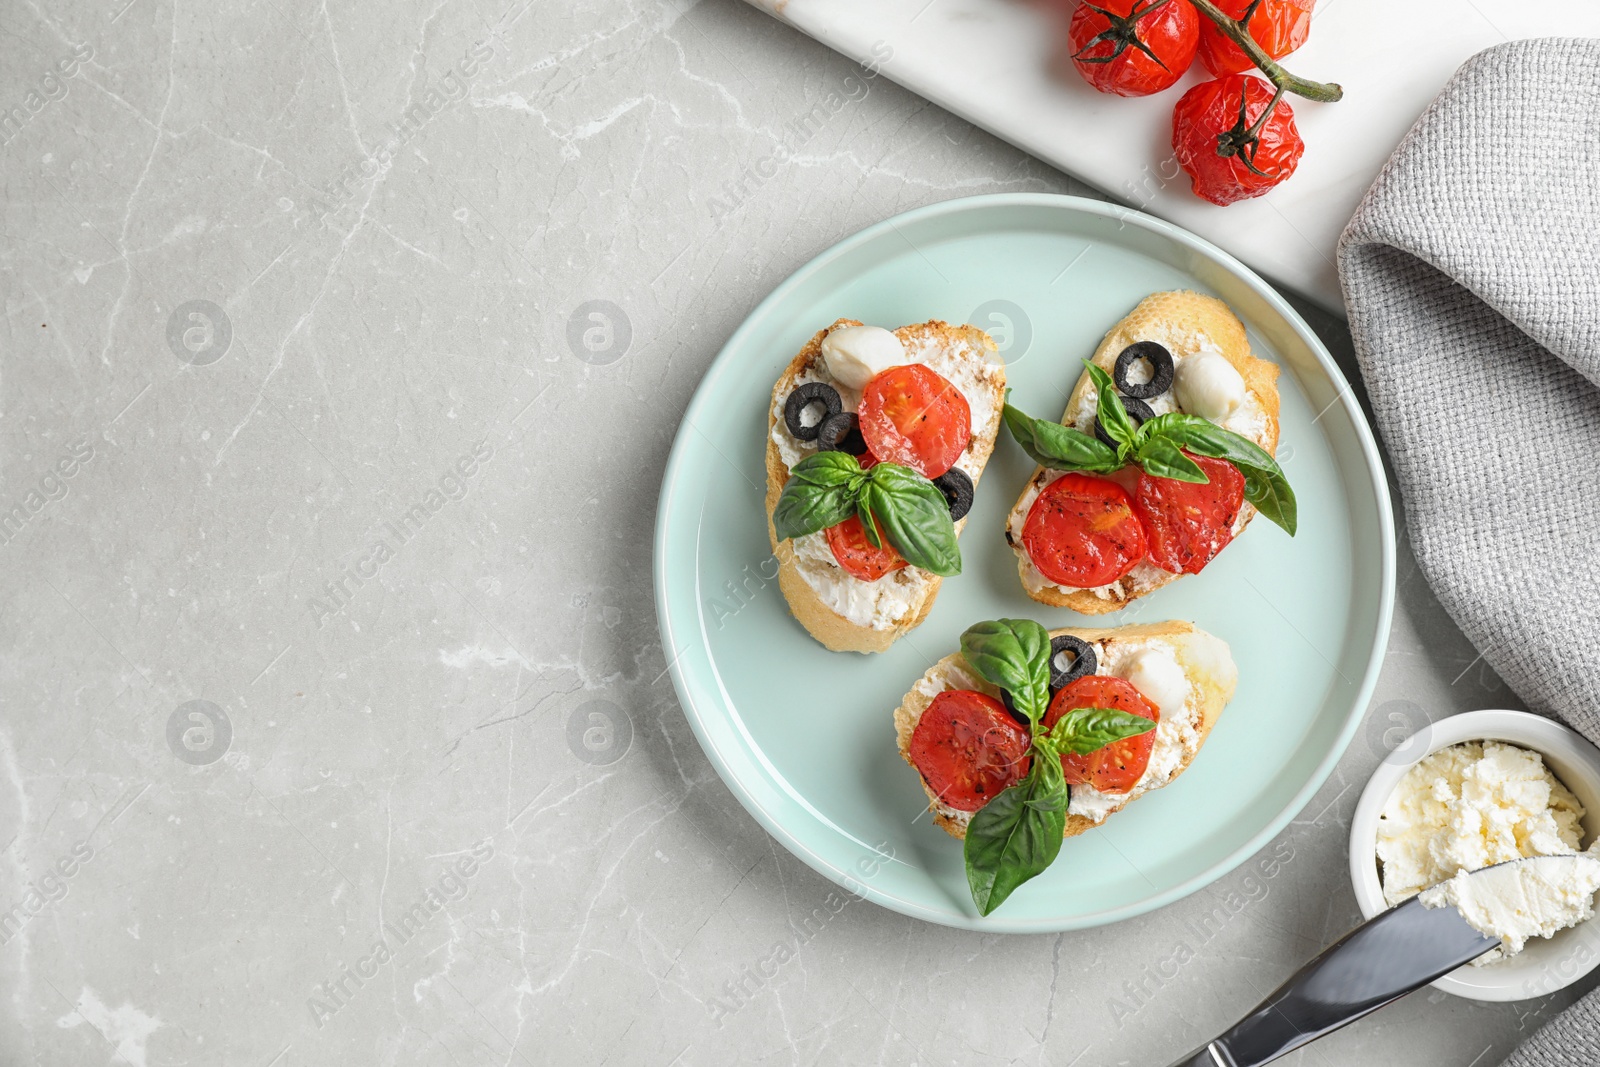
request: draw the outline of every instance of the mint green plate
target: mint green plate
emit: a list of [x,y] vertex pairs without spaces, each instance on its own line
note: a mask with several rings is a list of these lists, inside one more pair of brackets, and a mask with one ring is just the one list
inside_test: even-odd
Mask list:
[[[898,215],[842,241],[788,278],[745,321],[718,356],[689,405],[665,474],[655,537],[655,587],[665,651],[685,714],[713,765],[751,814],[799,858],[848,889],[893,910],[942,924],[995,931],[1048,932],[1112,923],[1165,905],[1219,878],[1276,835],[1324,782],[1352,735],[1372,690],[1390,625],[1395,570],[1391,506],[1373,439],[1341,373],[1304,322],[1269,286],[1226,253],[1173,225],[1116,206],[1069,197],[1028,194],[959,199]],[[776,584],[764,519],[764,446],[769,392],[783,368],[816,330],[843,316],[890,327],[935,318],[984,326],[1002,343],[1014,402],[1039,415],[1058,415],[1081,364],[1107,330],[1149,292],[1194,288],[1225,299],[1248,327],[1253,351],[1283,367],[1281,460],[1300,501],[1298,537],[1260,520],[1203,572],[1095,621],[1027,599],[1002,534],[1005,516],[1033,466],[1003,431],[962,539],[964,574],[947,581],[926,622],[881,656],[827,652],[794,621]],[[1192,766],[1176,783],[1138,800],[1098,829],[1066,842],[1056,863],[985,919],[971,906],[959,843],[931,824],[917,776],[897,755],[892,715],[907,688],[976,621],[1008,616],[1034,618],[1050,627],[1185,618],[1229,641],[1241,674],[1237,693]]]

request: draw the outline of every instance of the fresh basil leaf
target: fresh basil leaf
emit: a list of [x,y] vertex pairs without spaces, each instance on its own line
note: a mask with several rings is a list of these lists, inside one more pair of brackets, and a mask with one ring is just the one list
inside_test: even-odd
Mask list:
[[857,500],[863,476],[856,458],[840,452],[819,452],[805,458],[795,465],[774,509],[773,520],[775,533],[779,540],[804,536],[844,521],[857,512]]
[[865,499],[864,491],[857,503],[857,515],[862,525],[864,535],[874,549],[882,548],[882,543],[878,529],[878,525],[874,520]]
[[880,527],[883,535],[908,563],[940,576],[952,576],[961,573],[961,557],[947,499],[939,488],[915,470],[894,463],[879,463],[868,471],[860,500]]
[[819,451],[803,458],[790,471],[791,478],[798,478],[810,484],[821,486],[835,486],[847,483],[860,476],[863,472],[856,457],[840,451]]
[[1124,711],[1091,707],[1071,709],[1060,717],[1048,735],[1048,745],[1061,755],[1084,755],[1126,738],[1143,734],[1155,728],[1156,722]]
[[1050,745],[1048,733],[1037,728],[1032,748],[1033,759],[1044,778],[1044,785],[1048,791],[1059,787],[1063,792],[1067,790],[1059,751]]
[[1273,456],[1248,439],[1202,417],[1179,412],[1168,412],[1151,420],[1144,426],[1154,436],[1165,438],[1193,452],[1215,458],[1222,458],[1241,466],[1249,466],[1264,469],[1277,467]]
[[774,529],[779,540],[802,537],[822,530],[846,520],[857,511],[855,495],[846,487],[819,489],[790,482],[785,488],[774,511]]
[[1297,528],[1297,505],[1293,492],[1281,470],[1270,471],[1241,467],[1246,479],[1245,497],[1263,516],[1277,524],[1293,537]]
[[984,679],[1010,693],[1014,704],[1033,725],[1043,718],[1049,703],[1049,672],[1050,636],[1043,626],[1031,620],[1000,619],[976,624],[962,634],[961,647],[966,660]]
[[1003,415],[1008,431],[1030,457],[1042,466],[1058,470],[1112,473],[1121,467],[1116,451],[1094,437],[1058,423],[1032,418],[1008,403],[1003,407]]
[[1036,755],[1030,773],[1023,781],[1002,791],[975,814],[967,828],[963,851],[970,891],[980,915],[989,916],[1018,887],[1047,869],[1061,850],[1069,794],[1058,774],[1053,780],[1044,768],[1053,763],[1059,772],[1059,760]]
[[1210,480],[1205,472],[1174,443],[1165,437],[1153,436],[1142,441],[1136,448],[1135,458],[1145,472],[1153,476],[1206,485]]
[[1238,466],[1246,479],[1245,497],[1261,514],[1293,536],[1297,528],[1297,506],[1292,488],[1273,456],[1248,439],[1201,417],[1173,411],[1150,420],[1142,429],[1197,454],[1226,460]]
[[1091,361],[1085,360],[1085,367],[1097,389],[1097,415],[1107,435],[1117,442],[1119,459],[1124,459],[1135,443],[1137,431],[1114,384],[1112,377]]

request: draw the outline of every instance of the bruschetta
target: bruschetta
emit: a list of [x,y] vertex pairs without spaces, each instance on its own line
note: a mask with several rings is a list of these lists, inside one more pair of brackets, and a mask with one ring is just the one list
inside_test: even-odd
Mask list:
[[981,329],[934,320],[889,330],[842,318],[813,336],[779,377],[771,398],[766,445],[768,527],[781,590],[795,618],[818,641],[833,651],[881,652],[926,618],[944,578],[960,571],[957,538],[1000,429],[1006,372],[994,341]]
[[1060,424],[1075,433],[1064,434],[1007,406],[1007,426],[1040,464],[1009,513],[1005,537],[1015,553],[1022,587],[1033,600],[1094,616],[1115,611],[1186,574],[1195,574],[1241,533],[1260,509],[1292,535],[1297,521],[1293,494],[1275,459],[1279,435],[1278,366],[1252,355],[1243,325],[1223,301],[1190,291],[1151,294],[1107,333],[1078,379]]
[[1193,763],[1236,688],[1237,672],[1227,643],[1185,621],[1171,621],[1104,629],[1065,628],[1048,631],[1032,621],[1004,619],[971,627],[962,635],[962,650],[937,661],[908,691],[893,716],[900,755],[919,775],[935,825],[963,841],[968,875],[980,914],[987,914],[1019,885],[1048,867],[1064,839],[1087,832],[1144,794],[1169,785]]

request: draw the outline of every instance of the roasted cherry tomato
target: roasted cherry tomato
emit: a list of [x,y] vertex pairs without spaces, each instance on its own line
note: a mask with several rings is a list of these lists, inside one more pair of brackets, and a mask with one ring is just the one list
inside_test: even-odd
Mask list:
[[1073,62],[1080,74],[1097,91],[1131,97],[1148,95],[1169,88],[1188,70],[1197,52],[1201,18],[1187,0],[1103,0],[1099,6],[1084,0],[1073,13],[1067,31]]
[[[1086,755],[1063,755],[1061,761],[1065,779],[1069,785],[1087,785],[1105,794],[1125,794],[1131,790],[1145,771],[1156,740],[1156,730],[1126,738]],[[1119,710],[1159,722],[1159,711],[1128,681],[1114,676],[1090,675],[1070,683],[1057,692],[1050,704],[1044,720],[1045,727],[1052,727],[1067,711],[1077,708],[1105,708]]]
[[1146,534],[1127,493],[1112,480],[1079,473],[1066,473],[1046,486],[1030,508],[1022,534],[1024,548],[1035,566],[1050,581],[1072,588],[1095,588],[1121,579],[1146,555]]
[[1190,176],[1194,194],[1219,206],[1263,194],[1292,174],[1305,147],[1296,129],[1292,109],[1281,97],[1274,106],[1272,86],[1261,79],[1240,74],[1201,83],[1184,94],[1174,111],[1173,144],[1176,159]]
[[961,456],[971,437],[970,406],[961,391],[945,378],[924,364],[906,364],[884,370],[870,379],[863,390],[858,412],[860,430],[868,448],[881,462],[897,463],[914,469],[931,479],[946,473]]
[[1208,484],[1190,483],[1141,473],[1133,491],[1133,503],[1148,534],[1150,562],[1172,573],[1199,573],[1233,538],[1233,527],[1244,500],[1245,480],[1239,469],[1227,461],[1184,452],[1209,476]]
[[[1303,45],[1310,34],[1314,0],[1214,0],[1218,8],[1231,17],[1242,20],[1249,11],[1246,27],[1251,37],[1274,59],[1280,59]],[[1205,68],[1216,77],[1253,70],[1255,65],[1235,43],[1227,38],[1209,19],[1201,18],[1198,56]]]
[[825,530],[828,543],[839,566],[855,578],[869,582],[876,581],[888,574],[909,565],[883,536],[879,527],[881,547],[874,548],[868,539],[860,517],[853,516],[843,522]]
[[948,690],[937,695],[920,718],[908,746],[911,760],[940,801],[960,811],[977,811],[1000,792],[1027,774],[1029,766],[1030,731],[1012,719],[999,700],[971,690]]

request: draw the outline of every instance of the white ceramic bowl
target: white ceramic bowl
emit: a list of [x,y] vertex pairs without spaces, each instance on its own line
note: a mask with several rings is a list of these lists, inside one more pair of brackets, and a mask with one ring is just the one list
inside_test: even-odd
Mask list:
[[[1574,793],[1585,808],[1582,843],[1586,848],[1600,833],[1600,750],[1576,732],[1554,721],[1525,712],[1486,709],[1452,716],[1428,725],[1406,739],[1379,765],[1360,797],[1352,822],[1349,851],[1353,889],[1364,917],[1370,918],[1387,907],[1382,892],[1376,850],[1377,823],[1384,803],[1407,770],[1430,753],[1466,741],[1498,740],[1539,752],[1554,775]],[[1600,914],[1575,927],[1560,932],[1551,939],[1533,938],[1519,955],[1484,967],[1463,966],[1432,984],[1445,992],[1480,1001],[1514,1001],[1550,994],[1576,981],[1600,964],[1600,919]]]

